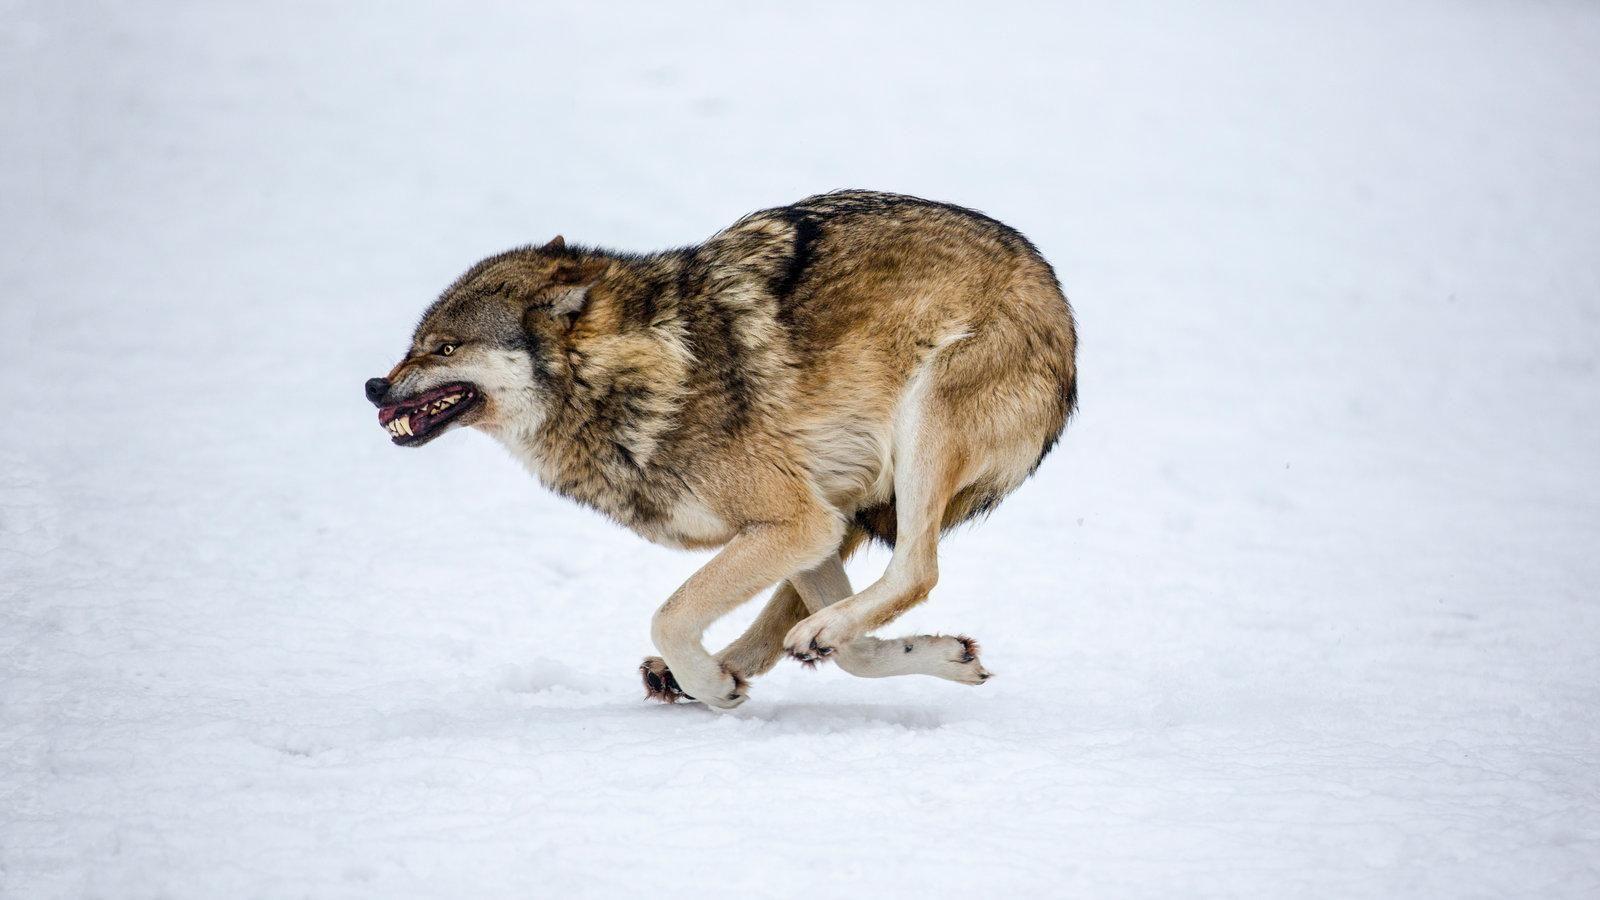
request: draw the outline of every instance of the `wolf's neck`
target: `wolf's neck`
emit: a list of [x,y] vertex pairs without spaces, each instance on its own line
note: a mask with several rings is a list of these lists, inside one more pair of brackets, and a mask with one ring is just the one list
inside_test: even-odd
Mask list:
[[682,487],[652,463],[671,437],[688,389],[691,356],[678,315],[676,262],[651,257],[621,260],[590,290],[591,307],[584,312],[583,334],[554,373],[552,398],[545,415],[538,424],[502,438],[547,487],[630,524],[648,524]]

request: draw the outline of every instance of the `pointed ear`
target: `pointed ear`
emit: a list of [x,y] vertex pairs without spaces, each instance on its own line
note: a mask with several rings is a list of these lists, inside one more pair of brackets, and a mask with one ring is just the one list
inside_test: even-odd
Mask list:
[[548,307],[547,314],[553,317],[568,317],[568,327],[582,312],[587,302],[587,297],[589,289],[589,285],[578,285],[557,295],[553,303]]
[[609,265],[605,259],[564,259],[552,273],[552,282],[563,287],[554,294],[544,312],[550,316],[561,320],[569,330],[582,314],[587,304],[590,288]]
[[565,250],[566,247],[563,235],[557,235],[540,249],[551,252],[560,252]]
[[549,301],[529,306],[524,313],[524,327],[531,333],[536,333],[543,328],[538,322],[555,321],[564,331],[570,331],[582,315],[588,302],[589,285],[577,285],[559,292]]

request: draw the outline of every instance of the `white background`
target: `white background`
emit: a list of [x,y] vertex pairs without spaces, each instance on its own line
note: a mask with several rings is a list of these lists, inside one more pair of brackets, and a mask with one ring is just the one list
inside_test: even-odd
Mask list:
[[[573,896],[1595,896],[1600,874],[1600,7],[1580,3],[893,5],[377,6],[0,3],[0,894],[6,897]],[[637,677],[651,611],[704,557],[662,550],[544,492],[484,436],[459,433],[416,453],[391,448],[359,389],[397,359],[424,304],[480,255],[554,236],[637,251],[696,242],[750,210],[845,186],[903,191],[977,207],[1027,232],[1056,266],[1080,316],[1082,413],[1036,477],[986,522],[947,541],[935,597],[889,630],[972,633],[997,678],[979,689],[919,678],[871,682],[783,663],[733,716],[645,704]],[[851,564],[859,585],[885,562],[880,551]],[[753,604],[708,635],[714,645],[737,633]]]

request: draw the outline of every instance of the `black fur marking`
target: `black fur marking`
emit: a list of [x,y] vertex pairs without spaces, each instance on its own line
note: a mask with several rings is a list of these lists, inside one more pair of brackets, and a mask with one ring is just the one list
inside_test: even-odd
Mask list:
[[698,267],[686,264],[678,270],[676,288],[679,299],[696,296],[703,279],[696,276]]
[[779,301],[788,299],[800,284],[806,270],[813,260],[816,245],[822,236],[822,224],[814,217],[786,210],[783,216],[794,229],[794,241],[789,259],[771,287]]
[[522,329],[520,345],[507,345],[515,349],[523,349],[530,358],[533,380],[537,382],[544,380],[541,376],[544,374],[541,369],[540,362],[543,345],[538,335],[531,329],[524,326]]
[[853,517],[854,524],[870,537],[891,548],[895,546],[896,534],[896,508],[892,496],[886,503],[876,506],[857,510]]
[[703,408],[715,409],[722,417],[714,426],[724,433],[734,433],[748,421],[755,397],[754,386],[749,383],[744,347],[736,332],[736,321],[742,313],[725,306],[719,297],[719,285],[710,282],[706,265],[690,257],[677,274],[678,301],[676,308],[685,330],[688,346],[694,360],[689,373],[690,395],[708,398]]
[[696,348],[697,359],[720,389],[726,408],[726,416],[722,424],[725,430],[731,433],[743,427],[749,419],[753,403],[753,388],[747,377],[748,369],[744,361],[745,351],[735,331],[736,312],[724,306],[713,296],[701,308],[703,325],[710,331],[705,342]]
[[619,297],[619,304],[624,322],[639,327],[648,327],[654,323],[659,312],[662,297],[674,286],[669,282],[669,276],[663,272],[654,272],[648,282],[642,285],[638,289],[629,291]]

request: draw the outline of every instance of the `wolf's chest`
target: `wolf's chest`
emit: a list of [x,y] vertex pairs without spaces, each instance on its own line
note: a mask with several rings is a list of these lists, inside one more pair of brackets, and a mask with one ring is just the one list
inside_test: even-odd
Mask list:
[[659,483],[636,472],[623,471],[623,466],[565,465],[527,441],[501,440],[514,457],[547,488],[567,498],[604,514],[654,543],[678,548],[697,549],[719,546],[733,537],[735,529],[676,480]]

